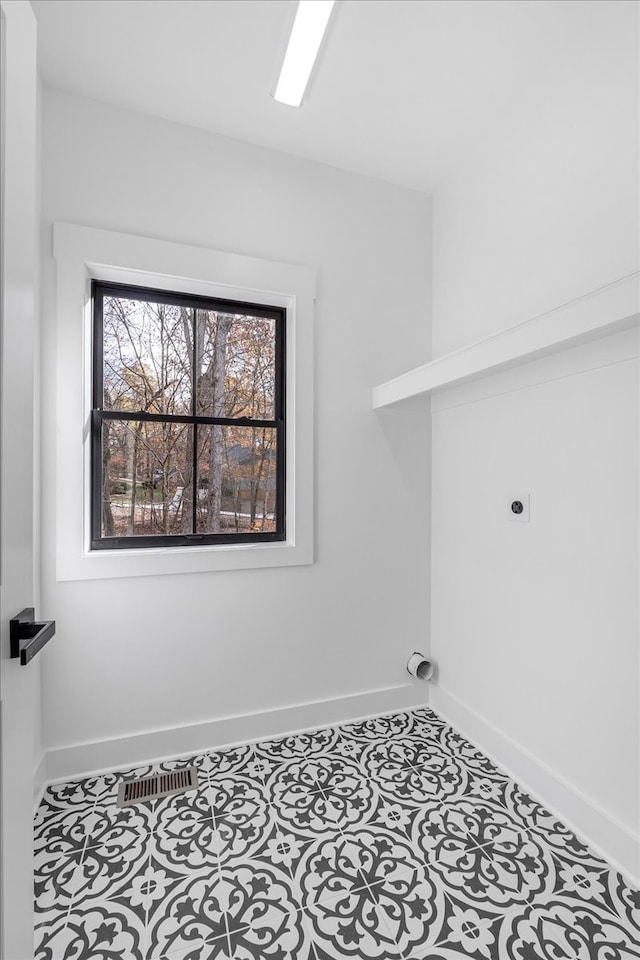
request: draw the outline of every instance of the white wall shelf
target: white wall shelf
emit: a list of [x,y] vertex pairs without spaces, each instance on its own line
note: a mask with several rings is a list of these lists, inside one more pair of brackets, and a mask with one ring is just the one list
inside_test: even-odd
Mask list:
[[468,345],[458,351],[437,358],[373,388],[373,409],[389,407],[418,396],[428,394],[494,373],[499,369],[516,366],[587,341],[615,333],[638,324],[640,319],[640,270],[568,303],[499,332],[486,339]]

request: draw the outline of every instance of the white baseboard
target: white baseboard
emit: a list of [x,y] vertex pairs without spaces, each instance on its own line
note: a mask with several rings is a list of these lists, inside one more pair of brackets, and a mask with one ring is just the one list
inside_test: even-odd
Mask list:
[[[182,756],[201,751],[283,735],[425,705],[427,688],[420,683],[409,683],[338,698],[293,705],[274,710],[217,719],[170,729],[151,731],[130,736],[78,744],[50,750],[43,756],[34,774],[35,803],[39,803],[45,784],[84,775]],[[603,857],[627,876],[633,885],[640,887],[640,837],[492,723],[437,684],[431,684],[430,704],[445,719],[476,744],[493,760]]]
[[627,876],[634,886],[640,887],[640,836],[599,805],[591,800],[580,790],[488,720],[437,684],[431,684],[430,706],[479,747],[484,753],[518,782],[598,853]]
[[196,752],[288,734],[419,706],[426,706],[427,692],[425,685],[418,682],[410,682],[402,685],[369,691],[345,697],[292,705],[278,709],[224,718],[168,729],[151,731],[107,740],[83,743],[48,750],[46,756],[46,778],[49,783],[92,773],[125,768],[148,762],[189,755]]

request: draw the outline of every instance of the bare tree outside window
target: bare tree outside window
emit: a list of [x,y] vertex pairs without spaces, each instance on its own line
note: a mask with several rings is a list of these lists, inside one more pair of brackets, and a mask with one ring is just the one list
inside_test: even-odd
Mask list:
[[93,548],[284,539],[284,312],[278,308],[210,300],[97,282],[94,286],[94,368],[92,544]]

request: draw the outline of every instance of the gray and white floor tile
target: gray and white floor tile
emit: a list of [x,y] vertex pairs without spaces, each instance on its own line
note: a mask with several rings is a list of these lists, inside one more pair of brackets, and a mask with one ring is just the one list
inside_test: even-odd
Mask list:
[[[35,818],[35,960],[462,960],[640,960],[640,892],[432,710],[423,708],[395,714],[49,786]],[[198,769],[199,788],[184,794],[122,808],[116,805],[117,788],[123,779],[174,770],[191,763]]]

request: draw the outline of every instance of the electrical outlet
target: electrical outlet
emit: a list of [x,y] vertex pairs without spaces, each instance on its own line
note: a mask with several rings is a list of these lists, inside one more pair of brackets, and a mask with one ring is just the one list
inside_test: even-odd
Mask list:
[[509,499],[507,505],[508,513],[508,517],[511,521],[530,523],[530,494],[519,494]]

